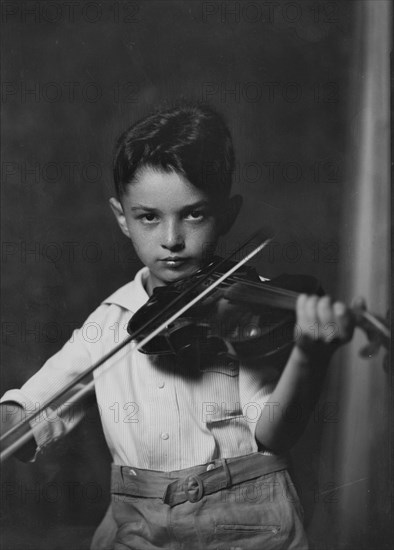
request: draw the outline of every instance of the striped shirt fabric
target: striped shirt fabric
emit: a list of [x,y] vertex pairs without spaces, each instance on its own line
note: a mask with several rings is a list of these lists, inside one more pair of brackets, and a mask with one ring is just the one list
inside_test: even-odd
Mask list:
[[[94,372],[97,401],[105,437],[115,464],[134,466],[138,468],[165,471],[173,471],[206,463],[219,458],[232,458],[259,450],[255,438],[256,423],[279,377],[278,368],[269,364],[245,364],[229,359],[217,361],[213,364],[199,366],[198,371],[170,356],[162,357],[147,355],[133,349],[130,344]],[[82,327],[76,330],[61,350],[47,361],[41,369],[18,390],[14,389],[6,392],[1,401],[14,401],[29,411],[37,410],[48,398],[101,357],[127,336],[127,325],[131,317],[149,298],[144,285],[150,271],[145,267],[136,274],[135,278],[104,301],[88,318]],[[32,423],[39,453],[53,441],[69,432],[83,416],[85,411],[80,407],[73,407],[65,414],[60,406],[50,417],[44,414]],[[81,388],[80,384],[71,393]]]

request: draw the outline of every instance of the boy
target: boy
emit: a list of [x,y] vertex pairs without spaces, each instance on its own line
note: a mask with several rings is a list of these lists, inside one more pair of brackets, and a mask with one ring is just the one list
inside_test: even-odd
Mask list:
[[[130,352],[129,345],[95,372],[95,388],[105,436],[113,457],[112,486],[112,506],[91,548],[138,549],[156,548],[215,549],[307,548],[299,501],[286,468],[285,453],[301,433],[318,396],[330,356],[339,344],[349,340],[353,329],[351,316],[342,303],[331,304],[331,299],[303,296],[297,302],[298,339],[286,363],[279,369],[271,363],[220,361],[198,365],[198,376],[176,357],[169,360]],[[231,177],[234,166],[234,155],[230,133],[220,116],[208,107],[189,105],[154,114],[134,125],[121,136],[115,152],[114,171],[116,194],[110,204],[122,232],[129,238],[144,266],[132,281],[107,298],[88,319],[82,329],[19,390],[7,391],[2,401],[12,401],[16,407],[32,409],[106,353],[125,337],[128,320],[148,299],[154,288],[185,278],[201,267],[213,252],[219,237],[231,227],[241,206],[240,196],[230,197]],[[81,417],[73,410],[65,414],[58,414],[56,422],[34,421],[33,425],[38,451],[69,431]],[[286,422],[285,412],[299,406],[303,414],[292,422]],[[331,342],[323,327],[336,326],[336,340]],[[260,413],[254,419],[245,412],[252,406]],[[313,341],[317,322],[319,339]]]

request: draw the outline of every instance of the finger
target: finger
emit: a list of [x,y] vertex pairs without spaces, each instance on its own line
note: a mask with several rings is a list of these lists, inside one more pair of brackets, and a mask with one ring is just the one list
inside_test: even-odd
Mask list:
[[297,316],[302,316],[304,312],[306,302],[308,298],[309,297],[305,294],[300,294],[298,297],[296,304],[296,310]]
[[341,318],[345,316],[347,312],[347,310],[346,305],[341,302],[335,302],[333,306],[333,308],[335,315],[336,316]]
[[306,312],[306,306],[308,299],[308,295],[304,294],[300,294],[297,300],[296,305],[296,310],[297,322],[294,328],[294,338],[298,345],[302,346],[301,345],[307,337],[306,334],[307,332],[306,328],[307,324],[306,315],[305,310]]
[[313,295],[308,297],[305,306],[305,314],[308,322],[313,324],[313,323],[317,321],[317,305],[319,298]]
[[364,298],[360,296],[356,297],[352,300],[351,305],[352,308],[357,309],[366,310],[366,302]]
[[332,342],[337,336],[338,330],[334,312],[332,304],[332,300],[330,296],[325,296],[322,298],[320,298],[317,304],[317,311],[318,321],[320,325],[320,331],[321,339],[327,342]]
[[332,308],[332,301],[330,296],[324,296],[318,300],[317,305],[317,314],[319,322],[324,326],[325,325],[332,322],[334,316]]
[[345,341],[349,340],[352,334],[353,330],[350,313],[346,306],[341,302],[335,302],[333,308],[335,316],[335,321],[338,331],[337,335],[341,340]]
[[307,309],[308,295],[304,294],[301,294],[298,298],[296,306],[297,321],[301,326],[308,323],[307,313]]

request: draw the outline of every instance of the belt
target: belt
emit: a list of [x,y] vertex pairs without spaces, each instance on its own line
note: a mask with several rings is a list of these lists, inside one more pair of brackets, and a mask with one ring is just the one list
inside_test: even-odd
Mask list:
[[288,468],[288,460],[282,456],[261,455],[259,452],[237,458],[216,460],[211,463],[173,472],[165,472],[141,469],[124,466],[112,465],[111,494],[116,495],[151,498],[159,498],[171,507],[188,501],[194,503],[202,499],[204,495],[208,495],[258,477]]

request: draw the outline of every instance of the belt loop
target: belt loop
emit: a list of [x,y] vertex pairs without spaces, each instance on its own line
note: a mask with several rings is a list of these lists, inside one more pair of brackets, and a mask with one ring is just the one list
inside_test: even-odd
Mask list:
[[171,505],[170,502],[170,493],[169,495],[171,485],[173,485],[173,483],[169,484],[168,484],[165,489],[162,498],[162,500],[164,504],[168,504]]
[[232,481],[231,476],[227,462],[225,458],[223,458],[222,461],[222,463],[226,478],[226,489],[230,488],[232,484]]

